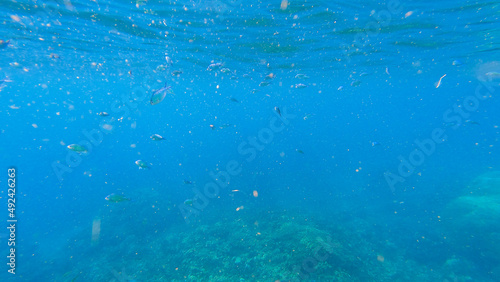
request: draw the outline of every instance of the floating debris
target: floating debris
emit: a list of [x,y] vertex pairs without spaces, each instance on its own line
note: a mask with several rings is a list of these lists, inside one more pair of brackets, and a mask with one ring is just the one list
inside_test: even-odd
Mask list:
[[154,135],[150,136],[151,139],[155,141],[161,141],[166,139],[164,138],[158,134],[152,134]]
[[380,143],[376,141],[372,141],[371,143],[371,147],[372,145],[373,147],[381,145]]
[[454,60],[452,63],[453,66],[459,66],[464,64],[459,60]]
[[109,116],[109,113],[105,112],[99,112],[98,114],[99,116],[103,116],[104,117]]
[[307,120],[313,115],[311,114],[306,114],[303,118],[303,120]]
[[435,85],[436,88],[439,88],[441,84],[443,78],[446,77],[446,74],[444,74]]
[[288,0],[282,0],[281,2],[280,9],[282,10],[286,10],[289,4]]
[[337,91],[339,91],[343,90],[344,87],[343,86],[339,86],[337,89]]

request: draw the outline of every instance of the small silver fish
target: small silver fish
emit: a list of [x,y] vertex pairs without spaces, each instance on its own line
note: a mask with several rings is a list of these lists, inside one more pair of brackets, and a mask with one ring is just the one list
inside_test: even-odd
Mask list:
[[480,125],[477,121],[469,120],[465,120],[465,123],[476,125]]
[[354,87],[356,87],[360,85],[361,83],[361,81],[359,80],[355,80],[351,82],[351,86]]
[[174,76],[178,76],[183,73],[181,72],[183,71],[178,70],[176,70],[172,72],[171,75]]
[[158,134],[152,134],[154,135],[150,136],[151,139],[155,141],[159,141],[164,140],[166,139],[164,138]]
[[209,71],[217,69],[223,66],[223,63],[219,63],[221,62],[217,63],[213,63],[208,66],[207,70],[209,70]]
[[485,73],[486,76],[490,78],[488,79],[495,79],[500,77],[500,72],[493,71]]
[[138,169],[148,169],[150,168],[146,162],[141,160],[137,160],[136,162],[135,160],[135,164],[140,168]]
[[270,80],[274,79],[276,75],[272,73],[268,74],[267,77],[266,75],[264,79],[266,80]]
[[78,153],[87,153],[88,151],[86,147],[82,145],[76,144],[72,144],[67,146],[68,149]]
[[295,84],[294,87],[298,89],[306,88],[307,86],[307,85],[300,83],[299,84]]
[[126,198],[126,197],[122,195],[118,195],[114,193],[110,194],[111,195],[106,196],[105,200],[108,200],[106,201],[117,203],[126,201],[130,201],[132,199]]
[[6,82],[12,82],[12,80],[11,80],[7,77],[3,78],[5,79],[0,80],[0,85],[1,85]]
[[159,104],[165,98],[167,93],[173,93],[171,89],[171,86],[167,86],[167,84],[165,84],[165,86],[155,91],[152,95],[150,100],[150,104],[153,105]]
[[294,77],[297,79],[308,79],[309,77],[305,74],[298,74]]
[[274,108],[274,110],[279,114],[277,115],[281,116],[281,112],[279,108],[277,107]]
[[11,40],[0,40],[0,49],[4,49],[5,48],[9,45],[10,41]]
[[156,67],[156,71],[163,71],[167,69],[168,68],[163,65],[159,65]]
[[166,55],[165,58],[166,61],[168,65],[173,65],[173,60],[171,59],[172,58],[167,55],[169,54],[164,54]]

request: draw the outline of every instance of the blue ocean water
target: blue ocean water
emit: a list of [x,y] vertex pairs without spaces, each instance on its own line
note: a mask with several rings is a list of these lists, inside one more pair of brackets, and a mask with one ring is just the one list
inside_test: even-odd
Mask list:
[[[500,281],[500,193],[498,92],[500,88],[499,2],[493,1],[318,1],[244,1],[238,0],[176,1],[144,0],[122,1],[3,1],[0,7],[0,119],[2,173],[0,192],[4,221],[0,234],[3,264],[0,281]],[[159,104],[151,105],[151,96],[164,86],[172,87]],[[16,192],[9,191],[9,169],[15,169]],[[86,152],[75,152],[67,147],[72,144],[82,145]],[[15,198],[15,210],[9,210],[8,200]],[[149,168],[138,168],[135,161],[142,160]],[[152,140],[151,135],[159,134],[164,140]],[[16,230],[8,229],[14,217]],[[105,200],[114,194],[118,201]]]

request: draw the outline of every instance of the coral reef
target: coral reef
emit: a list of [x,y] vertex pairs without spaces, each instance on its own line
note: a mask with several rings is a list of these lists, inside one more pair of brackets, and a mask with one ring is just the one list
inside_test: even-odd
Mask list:
[[[90,246],[87,238],[82,237],[70,239],[68,249],[81,251],[81,255],[72,257],[66,271],[53,277],[58,281],[152,281],[447,281],[470,281],[467,273],[472,271],[470,262],[460,257],[451,258],[443,264],[441,270],[407,259],[408,246],[396,246],[384,232],[375,235],[376,229],[368,222],[355,218],[349,222],[332,219],[320,221],[313,215],[305,215],[290,211],[275,211],[246,208],[238,212],[205,211],[203,219],[191,224],[177,224],[156,232],[143,232],[151,223],[140,218],[135,219],[144,226],[126,231],[126,224],[111,217],[103,219],[104,229],[99,244]],[[120,226],[109,228],[118,222]]]

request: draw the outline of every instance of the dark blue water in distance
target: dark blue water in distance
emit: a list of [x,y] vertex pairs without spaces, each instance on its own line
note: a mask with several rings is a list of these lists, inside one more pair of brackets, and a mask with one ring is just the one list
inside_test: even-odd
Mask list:
[[[287,1],[195,0],[177,1],[145,0],[0,1],[0,154],[1,268],[0,281],[452,281],[500,281],[500,128],[500,56],[499,1]],[[8,201],[15,197],[15,231],[9,229]],[[10,167],[16,171],[16,195],[8,191]],[[13,264],[9,264],[11,252],[9,237],[15,240]],[[151,106],[151,96],[161,97],[166,94],[161,102]],[[164,140],[152,140],[153,133]]]

